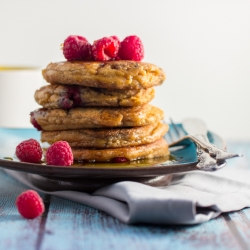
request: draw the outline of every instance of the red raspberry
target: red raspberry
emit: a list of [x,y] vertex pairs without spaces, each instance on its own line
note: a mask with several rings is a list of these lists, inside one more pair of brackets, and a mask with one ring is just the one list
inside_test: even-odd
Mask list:
[[116,58],[115,56],[115,60],[121,60],[118,54],[119,54],[120,45],[121,43],[118,37],[116,36],[112,36],[109,38],[115,39],[113,40],[117,41],[118,45],[118,52]]
[[121,43],[118,37],[116,36],[110,36],[110,38],[111,38],[117,42],[118,44],[118,46],[120,46],[120,42]]
[[29,219],[33,219],[39,216],[43,213],[45,209],[44,204],[42,199],[36,191],[32,190],[27,190],[19,195],[16,200],[16,205],[19,212],[23,217]]
[[119,52],[119,56],[122,60],[126,60],[141,61],[144,57],[144,48],[142,42],[139,37],[135,36],[127,36],[121,43]]
[[88,42],[86,38],[80,36],[76,36],[72,35],[66,38],[63,45],[63,53],[66,59],[70,61],[71,60],[90,60],[92,57],[92,47],[90,43]]
[[111,60],[116,58],[118,54],[120,44],[119,39],[115,36],[111,36],[113,37],[105,37],[101,39],[95,41],[92,47],[92,53],[95,60],[100,61],[106,61]]
[[23,162],[35,163],[39,163],[41,161],[42,155],[42,149],[40,145],[37,141],[33,139],[29,139],[22,142],[16,147],[16,152],[15,152],[18,159]]
[[64,166],[70,166],[73,162],[73,156],[71,148],[67,141],[59,141],[57,142],[56,142],[49,147],[46,154],[46,158],[47,164],[51,165]]

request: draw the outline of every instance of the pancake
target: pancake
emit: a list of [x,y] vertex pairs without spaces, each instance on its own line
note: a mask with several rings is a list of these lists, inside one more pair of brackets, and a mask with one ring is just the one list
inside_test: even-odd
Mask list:
[[142,126],[150,124],[157,123],[164,118],[164,114],[162,110],[149,104],[146,104],[142,106],[131,107],[127,108],[121,107],[114,108],[92,107],[67,109],[39,109],[35,111],[31,112],[30,122],[38,129],[47,131],[68,130],[90,128],[115,127],[125,127]]
[[152,143],[138,146],[130,147],[117,148],[107,149],[96,149],[76,148],[72,148],[73,155],[75,160],[79,161],[102,162],[106,162],[113,161],[117,158],[124,157],[129,161],[137,160],[142,159],[150,159],[158,157],[161,157],[169,155],[168,145],[165,140],[162,138]]
[[87,106],[137,106],[145,104],[151,101],[154,97],[155,92],[153,88],[134,90],[114,90],[76,86],[76,85],[47,85],[42,87],[36,91],[34,96],[37,103],[45,108],[52,109],[59,108],[70,109],[68,108]]
[[114,89],[145,89],[162,84],[166,77],[162,69],[152,64],[143,62],[119,60],[121,61],[108,61],[102,62],[96,61],[92,62],[78,61],[69,61],[54,63],[50,63],[42,72],[44,79],[51,84],[72,84],[90,87]]
[[77,147],[100,148],[114,148],[121,147],[134,146],[146,144],[151,143],[161,138],[168,130],[168,125],[160,123],[156,123],[148,125],[139,127],[124,128],[112,129],[87,129],[77,130],[55,131],[41,131],[41,142],[48,142],[50,145],[57,141],[67,141],[71,147]]

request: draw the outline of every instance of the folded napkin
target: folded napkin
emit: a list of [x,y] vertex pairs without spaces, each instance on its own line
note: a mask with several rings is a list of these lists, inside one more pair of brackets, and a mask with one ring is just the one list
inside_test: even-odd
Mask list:
[[[199,171],[188,172],[177,174],[173,174],[171,182],[166,186],[157,188],[134,182],[127,181],[116,183],[100,189],[91,194],[75,191],[63,191],[47,192],[37,188],[29,181],[28,174],[9,170],[4,170],[10,175],[29,187],[45,193],[74,201],[104,211],[125,223],[131,224],[138,223],[169,224],[195,224],[204,222],[216,217],[223,212],[235,211],[250,206],[250,171],[245,169],[237,169],[229,166],[217,172],[210,173]],[[231,163],[236,163],[233,159]]]

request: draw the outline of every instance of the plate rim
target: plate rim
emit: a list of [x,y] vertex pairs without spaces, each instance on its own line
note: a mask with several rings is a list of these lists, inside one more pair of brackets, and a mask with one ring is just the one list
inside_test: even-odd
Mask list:
[[[197,162],[183,163],[172,165],[163,165],[153,164],[149,166],[145,167],[131,168],[96,168],[90,167],[86,168],[72,167],[66,167],[49,165],[33,164],[34,163],[17,162],[8,160],[4,160],[0,159],[0,167],[5,169],[17,171],[32,174],[36,174],[48,177],[59,177],[72,178],[95,177],[93,178],[104,177],[108,178],[117,177],[150,177],[179,172],[183,172],[187,171],[196,170],[196,166]],[[73,169],[74,173],[71,173]]]
[[[108,168],[108,167],[103,168],[87,167],[81,168],[72,166],[68,167],[61,166],[47,165],[7,160],[2,157],[0,160],[0,168],[33,174],[37,174],[43,176],[49,177],[72,178],[85,178],[83,177],[92,178],[106,178],[129,177],[151,177],[168,174],[196,170],[198,170],[197,165],[198,161],[193,161],[181,163],[168,164],[160,163],[153,163],[149,166],[130,168],[121,167],[117,168],[112,167]],[[215,136],[225,148],[225,144],[226,145],[223,139],[215,133],[209,131],[214,139]]]

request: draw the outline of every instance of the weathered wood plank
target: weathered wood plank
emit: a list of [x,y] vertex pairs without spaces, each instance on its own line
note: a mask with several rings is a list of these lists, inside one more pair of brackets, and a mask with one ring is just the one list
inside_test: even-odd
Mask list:
[[[249,208],[236,212],[228,213],[227,216],[232,222],[234,225],[232,228],[232,231],[236,231],[237,232],[233,232],[234,236],[237,240],[243,249],[250,249],[250,221],[248,217],[247,218],[247,214],[250,215],[250,208]],[[235,229],[234,228],[235,225]]]
[[[119,249],[123,250],[127,245],[129,249],[143,249],[147,250],[156,249],[203,249],[241,249],[237,241],[228,227],[222,216],[218,218],[203,224],[195,226],[158,226],[142,225],[136,226],[126,225],[111,217],[105,213],[76,203],[58,198],[52,197],[48,216],[45,229],[45,233],[41,247],[41,250],[45,250],[52,249],[51,246],[55,249],[111,249]],[[58,242],[54,246],[53,242]]]
[[[223,216],[197,226],[165,226],[141,225],[133,226],[123,224],[103,212],[69,201],[55,197],[43,196],[47,204],[48,214],[33,220],[27,220],[22,218],[18,213],[15,206],[15,200],[18,194],[25,190],[25,187],[5,174],[1,169],[0,171],[0,249],[16,250],[17,249],[42,250],[71,249],[127,249],[143,249],[147,250],[156,249],[217,249],[245,249],[246,245],[240,243],[240,239],[247,244],[250,234],[250,209],[245,209],[239,212],[231,213],[227,214],[227,219]],[[240,143],[229,143],[228,148],[232,152],[244,153],[244,158],[232,160],[228,165],[229,169],[237,166],[238,169],[250,169],[250,143],[246,142]],[[238,232],[234,232],[227,221],[228,218],[233,222]]]
[[15,205],[15,200],[18,195],[22,192],[26,190],[26,187],[22,185],[5,174],[0,169],[0,249],[6,249],[10,250],[15,249],[35,249],[36,243],[42,217],[32,220],[28,220],[21,217],[18,212]]
[[[235,226],[237,231],[234,233],[235,239],[236,237],[238,241],[241,246],[242,249],[250,249],[250,208],[246,208],[240,211],[228,213],[228,218],[233,222]],[[228,168],[235,169],[237,175],[237,171],[248,170],[250,170],[250,142],[246,141],[243,142],[241,141],[237,142],[228,142],[228,149],[229,151],[242,154],[243,156],[242,158],[234,159],[228,162]],[[250,194],[250,189],[249,192]]]

